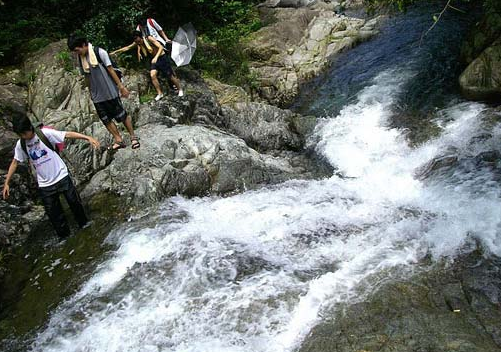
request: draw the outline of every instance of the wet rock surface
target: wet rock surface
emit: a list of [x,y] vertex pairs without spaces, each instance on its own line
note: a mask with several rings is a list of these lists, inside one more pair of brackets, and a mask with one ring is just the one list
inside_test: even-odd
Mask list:
[[480,56],[473,60],[459,78],[459,82],[464,96],[469,99],[474,100],[501,102],[501,78],[500,74],[501,64],[501,37],[479,55]]
[[425,273],[417,274],[408,279],[385,284],[361,302],[348,306],[337,307],[335,312],[328,315],[328,319],[314,328],[300,349],[301,352],[324,351],[337,352],[358,351],[397,351],[401,352],[430,351],[473,351],[490,352],[501,351],[501,326],[498,321],[501,311],[501,259],[496,257],[487,259],[480,252],[473,252],[458,259],[453,263],[438,266]]

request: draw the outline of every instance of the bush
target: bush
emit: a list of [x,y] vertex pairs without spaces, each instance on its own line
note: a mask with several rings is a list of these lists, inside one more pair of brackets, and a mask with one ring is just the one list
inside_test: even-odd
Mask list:
[[[105,2],[98,0],[46,0],[42,2],[33,0],[16,0],[0,5],[0,20],[3,25],[0,28],[0,55],[3,65],[15,64],[22,60],[23,55],[27,52],[37,50],[52,41],[67,37],[71,33],[78,31],[95,44],[109,50],[115,49],[131,42],[130,35],[140,17],[153,17],[164,26],[166,33],[172,38],[178,26],[191,21],[199,33],[201,40],[205,44],[201,45],[193,62],[193,66],[205,74],[230,83],[244,84],[249,78],[248,59],[242,49],[241,40],[251,32],[259,29],[261,25],[255,5],[259,0],[240,1],[232,0],[109,0]],[[137,66],[134,54],[120,60],[127,66]],[[65,54],[61,53],[60,60],[65,68]]]

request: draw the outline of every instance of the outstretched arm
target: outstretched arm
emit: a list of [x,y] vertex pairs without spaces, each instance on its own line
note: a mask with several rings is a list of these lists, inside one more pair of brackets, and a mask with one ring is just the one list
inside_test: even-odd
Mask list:
[[7,199],[10,195],[10,189],[9,184],[11,179],[17,168],[18,162],[17,160],[13,158],[13,159],[9,167],[9,168],[5,181],[3,188],[3,200]]
[[100,144],[97,140],[90,136],[89,136],[75,132],[66,132],[65,134],[65,138],[72,139],[78,139],[87,140],[95,149],[99,148]]
[[125,52],[129,50],[130,50],[136,46],[136,45],[137,44],[133,43],[129,45],[116,50],[110,53],[112,55],[113,55]]
[[164,40],[168,43],[170,43],[173,41],[169,39],[163,30],[160,30],[159,33]]

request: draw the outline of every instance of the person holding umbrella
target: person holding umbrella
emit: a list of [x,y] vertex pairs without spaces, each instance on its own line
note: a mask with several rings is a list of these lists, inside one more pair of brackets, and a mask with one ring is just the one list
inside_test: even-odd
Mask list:
[[152,36],[150,35],[144,38],[139,30],[132,33],[133,43],[110,53],[113,55],[125,52],[134,48],[138,48],[138,61],[143,57],[151,56],[150,75],[153,84],[156,90],[157,94],[154,101],[158,101],[164,97],[158,78],[158,71],[165,75],[174,85],[178,91],[178,96],[182,97],[184,93],[181,87],[180,81],[175,74],[169,62],[166,54],[163,45]]
[[136,30],[142,33],[143,37],[147,37],[151,35],[154,38],[158,41],[165,47],[167,43],[173,42],[168,38],[163,29],[158,23],[155,19],[151,18],[143,19],[145,18],[139,20],[139,24],[137,25]]

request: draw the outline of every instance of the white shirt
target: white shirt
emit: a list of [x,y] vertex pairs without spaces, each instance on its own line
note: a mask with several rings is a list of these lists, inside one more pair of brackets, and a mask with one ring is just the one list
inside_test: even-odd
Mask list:
[[[44,144],[35,133],[35,136],[31,139],[26,141],[26,145],[29,156],[25,153],[21,146],[21,143],[18,139],[14,153],[14,159],[19,162],[23,162],[30,160],[36,171],[38,183],[39,187],[47,187],[53,185],[61,180],[68,175],[68,170],[65,164],[59,155]],[[66,134],[64,131],[59,131],[47,128],[42,128],[43,133],[52,144],[61,143],[63,142]]]
[[[152,18],[147,20],[147,27],[150,35],[164,46],[165,46],[166,42],[162,37],[159,32],[163,30],[161,26],[153,19]],[[136,30],[140,31],[141,30],[139,24],[136,29]],[[153,25],[153,27],[150,23],[150,19]]]

